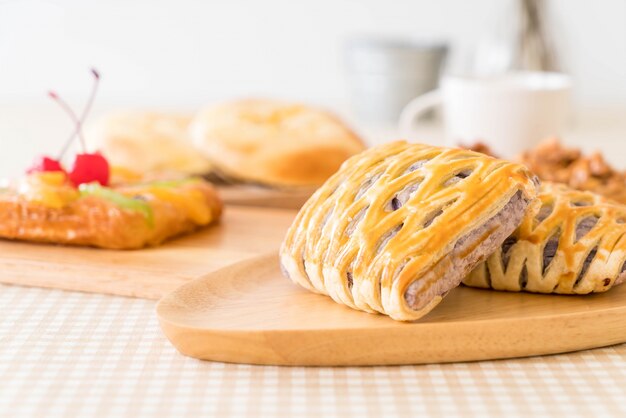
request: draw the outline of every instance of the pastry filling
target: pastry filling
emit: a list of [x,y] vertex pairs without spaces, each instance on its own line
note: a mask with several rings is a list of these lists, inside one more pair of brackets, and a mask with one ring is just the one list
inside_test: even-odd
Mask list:
[[598,247],[594,247],[589,253],[585,259],[583,263],[583,265],[579,273],[575,282],[574,286],[578,285],[580,282],[584,277],[591,263],[595,257],[597,252]]
[[517,242],[518,241],[516,237],[514,236],[508,236],[502,245],[501,250],[501,254],[503,266],[503,270],[506,270],[511,255],[510,250]]
[[548,218],[553,211],[554,207],[550,204],[546,204],[548,205],[543,205],[538,212],[535,217],[535,218],[539,224],[540,223],[544,220]]
[[404,296],[409,307],[415,310],[419,310],[431,302],[433,298],[447,294],[450,290],[458,286],[464,278],[477,263],[485,259],[496,250],[517,227],[521,222],[529,202],[519,190],[498,213],[469,233],[457,240],[453,249],[441,259],[424,275],[409,285]]
[[422,180],[420,180],[410,183],[399,192],[389,201],[385,207],[385,211],[390,212],[395,211],[401,208],[412,196],[419,188],[421,184]]
[[[560,230],[557,230],[550,238],[547,242],[543,251],[543,267],[542,274],[545,274],[551,262],[555,256],[558,248],[560,234]],[[593,215],[582,219],[576,226],[575,237],[576,242],[586,235],[590,231],[592,230],[599,220],[599,217]],[[579,283],[583,278],[597,252],[597,247],[591,250],[585,259],[575,282],[575,285]]]
[[583,218],[578,224],[577,223],[575,242],[577,242],[589,232],[596,225],[599,220],[599,216],[594,215]]

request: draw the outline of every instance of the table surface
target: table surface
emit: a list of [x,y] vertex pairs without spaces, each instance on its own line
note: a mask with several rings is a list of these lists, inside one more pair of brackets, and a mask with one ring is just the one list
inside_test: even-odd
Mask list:
[[564,416],[570,417],[601,416],[626,416],[626,345],[546,357],[454,364],[384,367],[315,368],[254,366],[204,362],[182,356],[170,345],[161,332],[154,314],[154,302],[130,298],[0,285],[0,416],[129,416],[242,416],[288,417],[304,415],[319,417],[440,416],[451,417],[472,415],[517,417]]
[[[181,356],[163,336],[157,322],[153,301],[119,297],[0,285],[0,417],[39,416],[245,416],[290,417],[303,415],[332,417],[425,416],[569,416],[626,416],[626,345],[546,357],[454,364],[391,367],[309,368],[268,367],[203,362]],[[626,166],[621,156],[626,155],[626,118],[606,120],[596,117],[583,119],[568,139],[588,150],[599,147],[604,149],[612,163]],[[11,106],[12,112],[3,112],[0,137],[8,141],[24,129],[35,138],[45,126],[29,123],[30,113]],[[37,145],[18,141],[11,146],[24,156]],[[436,138],[439,132],[436,127],[425,126],[415,137]],[[3,160],[0,175],[16,172],[17,162]],[[383,131],[369,136],[372,143],[389,135]]]

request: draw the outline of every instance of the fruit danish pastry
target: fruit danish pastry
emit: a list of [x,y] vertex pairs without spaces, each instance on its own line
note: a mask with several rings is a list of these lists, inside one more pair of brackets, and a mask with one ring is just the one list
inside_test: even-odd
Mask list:
[[399,141],[370,149],[349,159],[304,205],[286,235],[280,251],[281,265],[285,275],[295,282],[312,291],[328,295],[337,302],[365,311],[386,314],[397,320],[415,320],[426,314],[481,261],[498,248],[520,223],[527,207],[536,194],[535,178],[523,166],[489,157],[467,150],[442,148]]
[[[101,75],[93,68],[91,72],[94,82],[91,94],[80,116],[56,93],[52,91],[48,94],[68,115],[76,126],[57,158],[41,156],[20,180],[0,187],[0,238],[36,242],[91,246],[112,249],[134,249],[158,244],[169,238],[208,225],[220,217],[222,204],[216,192],[210,184],[200,179],[189,179],[149,182],[139,179],[131,184],[113,184],[109,161],[99,152],[88,152],[82,128],[95,97]],[[76,155],[71,168],[65,169],[62,160],[77,136],[83,151]]]
[[469,286],[488,288],[499,290],[568,294],[583,294],[605,291],[626,280],[626,206],[618,204],[591,192],[577,191],[556,183],[543,183],[537,201],[532,204],[519,228],[486,261],[475,268],[463,283]]
[[222,204],[212,186],[200,178],[172,181],[159,181],[122,185],[104,186],[96,182],[82,184],[77,187],[69,181],[66,174],[61,171],[31,173],[13,187],[0,189],[0,238],[36,242],[90,246],[112,249],[135,249],[159,244],[168,238],[192,231],[215,221],[221,215]]

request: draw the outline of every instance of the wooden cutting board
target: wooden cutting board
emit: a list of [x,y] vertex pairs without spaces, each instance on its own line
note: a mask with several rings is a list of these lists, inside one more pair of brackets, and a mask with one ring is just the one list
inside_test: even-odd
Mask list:
[[297,212],[293,210],[227,206],[221,222],[198,232],[172,240],[159,247],[132,251],[121,251],[0,241],[0,282],[4,283],[129,296],[151,299],[158,299],[188,281],[235,262],[261,254],[277,250],[288,227]]
[[365,313],[337,304],[327,297],[309,292],[293,284],[281,275],[276,254],[235,264],[188,283],[161,300],[157,306],[157,313],[164,333],[182,354],[201,359],[240,363],[284,365],[322,365],[327,366],[407,364],[480,360],[550,354],[605,346],[626,341],[626,284],[606,293],[584,296],[567,296],[501,292],[463,287],[456,288],[430,313],[417,322],[409,323],[397,322],[385,316]]
[[231,205],[294,209],[299,209],[308,199],[314,191],[313,189],[285,190],[242,184],[234,184],[232,185],[226,185],[218,186],[220,196],[225,203]]

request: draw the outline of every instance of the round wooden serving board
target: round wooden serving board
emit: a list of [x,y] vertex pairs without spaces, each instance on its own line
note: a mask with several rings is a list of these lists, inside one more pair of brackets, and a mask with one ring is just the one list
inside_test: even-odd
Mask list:
[[550,354],[610,345],[626,341],[626,286],[620,286],[606,293],[587,296],[565,296],[499,292],[461,287],[454,290],[429,314],[417,322],[409,323],[397,322],[385,316],[360,312],[335,303],[329,297],[311,293],[293,284],[280,274],[277,255],[273,254],[235,264],[188,283],[162,299],[157,306],[157,313],[164,333],[182,354],[200,359],[226,362],[281,365],[322,365],[326,366],[357,365],[384,365],[466,361]]

